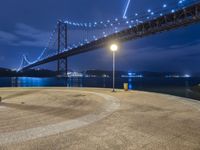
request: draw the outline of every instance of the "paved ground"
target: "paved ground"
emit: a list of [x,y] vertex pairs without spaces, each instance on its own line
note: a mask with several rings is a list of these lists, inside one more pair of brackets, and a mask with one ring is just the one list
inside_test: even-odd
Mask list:
[[132,150],[136,149],[141,150],[166,150],[200,150],[200,104],[199,102],[173,96],[135,91],[131,92],[126,92],[120,91],[113,93],[108,89],[75,89],[53,88],[27,89],[0,89],[0,94],[3,98],[3,102],[0,105],[0,149],[10,150],[43,150],[47,149],[58,150],[62,149],[73,150],[102,150],[106,149],[111,150]]

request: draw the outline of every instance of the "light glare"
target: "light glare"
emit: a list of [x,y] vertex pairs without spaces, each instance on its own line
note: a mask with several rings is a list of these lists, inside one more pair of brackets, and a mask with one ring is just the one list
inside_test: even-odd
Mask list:
[[117,44],[113,44],[110,46],[110,50],[114,52],[118,50],[118,48]]

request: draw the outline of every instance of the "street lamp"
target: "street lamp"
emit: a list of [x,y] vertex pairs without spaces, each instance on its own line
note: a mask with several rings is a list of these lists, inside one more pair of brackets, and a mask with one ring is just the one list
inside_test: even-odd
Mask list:
[[113,53],[113,92],[115,92],[115,53],[118,49],[118,45],[116,44],[112,44],[110,47],[110,49]]

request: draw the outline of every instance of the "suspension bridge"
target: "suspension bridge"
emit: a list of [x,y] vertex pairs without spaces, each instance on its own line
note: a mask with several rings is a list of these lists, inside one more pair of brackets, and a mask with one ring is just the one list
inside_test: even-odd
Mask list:
[[[82,23],[74,22],[66,20],[59,20],[56,25],[56,26],[49,39],[47,46],[42,51],[38,58],[33,61],[28,60],[27,56],[23,55],[18,71],[22,71],[45,64],[50,62],[57,61],[57,68],[58,74],[62,74],[67,72],[67,61],[68,57],[106,47],[111,42],[115,41],[119,42],[123,42],[136,39],[170,30],[175,29],[199,22],[200,20],[200,0],[193,0],[189,1],[185,0],[180,0],[170,4],[163,4],[161,7],[154,10],[149,9],[145,11],[136,13],[129,17],[117,18],[111,20],[91,22],[87,23]],[[82,39],[73,43],[69,33],[76,36]],[[86,38],[84,37],[86,34]]]

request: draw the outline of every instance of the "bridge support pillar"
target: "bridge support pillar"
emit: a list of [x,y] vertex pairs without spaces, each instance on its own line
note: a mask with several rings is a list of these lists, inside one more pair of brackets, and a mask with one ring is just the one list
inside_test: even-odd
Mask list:
[[[57,48],[57,54],[61,53],[60,52],[60,45],[61,47],[60,39],[61,35],[60,37],[61,27],[61,21],[59,20],[57,24],[58,34],[57,33],[58,37],[57,45],[58,43]],[[57,63],[57,75],[61,74],[60,73],[60,60],[58,60]]]
[[[67,32],[68,32],[67,28],[67,24],[59,20],[58,23],[58,32],[57,51],[58,54],[62,52],[62,50],[67,49],[67,44],[68,46],[67,39],[68,41]],[[68,59],[66,58],[64,59],[59,59],[57,63],[57,76],[62,77],[63,77],[67,78],[68,76],[67,77],[68,73],[67,75],[68,71]]]

